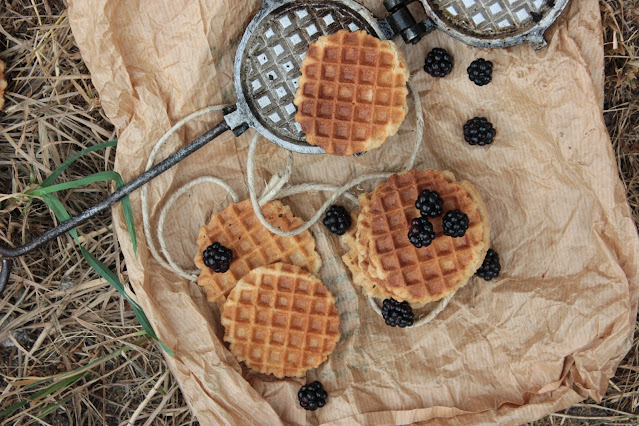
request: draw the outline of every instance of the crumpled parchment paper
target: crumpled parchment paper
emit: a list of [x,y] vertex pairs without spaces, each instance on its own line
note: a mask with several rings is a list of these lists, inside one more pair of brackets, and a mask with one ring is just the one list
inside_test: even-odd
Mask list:
[[[143,239],[139,191],[132,198],[140,242],[137,257],[133,254],[120,208],[112,210],[132,285],[156,332],[176,356],[166,359],[201,424],[376,424],[419,422],[473,424],[525,422],[569,406],[589,396],[598,400],[629,346],[637,311],[639,243],[602,116],[603,58],[601,21],[597,0],[574,1],[546,35],[550,46],[536,52],[528,45],[492,50],[469,47],[436,30],[416,45],[401,44],[420,95],[426,125],[418,166],[452,170],[457,177],[471,181],[485,200],[491,219],[493,248],[501,254],[502,274],[490,283],[473,277],[435,321],[416,330],[389,329],[352,285],[340,258],[345,248],[319,224],[312,228],[324,263],[320,276],[336,297],[341,319],[342,338],[327,363],[309,373],[306,381],[320,379],[330,394],[327,406],[313,413],[302,410],[295,401],[301,379],[279,380],[249,371],[235,360],[222,341],[218,314],[198,287],[161,268],[150,255]],[[99,93],[104,110],[119,132],[116,167],[127,181],[142,172],[153,145],[170,126],[186,115],[208,105],[234,102],[233,63],[235,48],[253,14],[260,8],[260,1],[200,0],[71,0],[68,8],[71,26]],[[172,192],[193,178],[206,175],[222,177],[246,199],[246,158],[251,129],[238,139],[228,132],[151,183],[149,191],[152,226]],[[365,172],[404,169],[416,130],[413,111],[395,136],[381,148],[358,158],[296,155],[292,183],[315,181],[338,184]],[[213,184],[195,187],[171,209],[164,232],[170,252],[183,267],[191,269],[198,231],[212,213],[226,206],[231,198]],[[462,140],[462,124],[473,116],[486,116],[497,128],[496,140],[490,147],[471,147]],[[456,58],[452,75],[434,80],[421,70],[426,53],[434,47],[444,47]],[[258,149],[259,181],[264,182],[285,165],[285,151],[264,140]],[[162,150],[162,159],[221,120],[215,113],[186,125]],[[493,83],[477,88],[467,77],[466,67],[479,56],[495,63]],[[327,193],[309,193],[285,199],[297,215],[307,218],[326,200]],[[384,10],[380,1],[364,2],[380,16]],[[355,192],[369,189],[379,182],[369,182]]]

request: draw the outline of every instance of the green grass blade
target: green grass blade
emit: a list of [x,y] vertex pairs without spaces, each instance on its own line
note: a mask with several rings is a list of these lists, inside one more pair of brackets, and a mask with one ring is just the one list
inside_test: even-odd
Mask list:
[[29,396],[29,399],[33,401],[38,399],[44,396],[50,395],[61,389],[65,388],[87,375],[90,372],[83,372],[69,377],[57,382],[38,392],[33,395]]
[[[54,193],[63,190],[73,189],[85,185],[96,182],[109,181],[115,181],[117,189],[125,185],[120,173],[113,171],[102,171],[80,179],[73,181],[50,186],[37,188],[26,193],[28,195],[38,196],[42,197],[45,195]],[[129,197],[125,196],[121,201],[123,212],[131,240],[134,252],[137,256],[137,241],[132,209]]]
[[45,179],[41,185],[41,187],[45,187],[50,186],[53,182],[60,174],[80,157],[88,153],[101,149],[118,145],[117,144],[117,140],[113,140],[96,145],[85,149],[74,155],[62,163],[50,176]]
[[[137,256],[137,239],[135,229],[135,224],[131,204],[128,195],[121,200],[121,203],[125,220],[128,229],[132,244],[133,251],[135,256]],[[118,172],[116,180],[116,186],[118,189],[123,186],[124,186],[124,182],[120,174]]]
[[134,312],[140,323],[149,336],[160,343],[162,347],[166,350],[169,355],[174,356],[170,349],[160,342],[142,308],[132,299],[128,295],[125,290],[123,285],[119,280],[116,275],[94,256],[80,245],[80,249],[83,255],[92,268],[112,285],[131,305]]
[[55,404],[51,405],[50,405],[44,408],[37,417],[40,419],[44,418],[46,416],[57,409],[58,407],[66,402],[75,396],[75,394],[72,394]]
[[[43,188],[50,187],[60,174],[80,157],[91,152],[110,147],[116,146],[118,141],[116,140],[112,140],[85,149],[75,154],[60,165],[57,169],[53,171],[51,175],[45,179],[38,189],[40,190]],[[136,236],[132,210],[129,197],[127,196],[121,200],[124,215],[128,230],[131,238],[134,254],[137,255],[137,240]],[[113,172],[115,175],[111,180],[115,180],[117,188],[119,188],[124,185],[124,183],[119,173]],[[77,186],[72,186],[69,188],[74,188]]]
[[[52,195],[47,194],[43,194],[42,197],[43,200],[52,211],[59,221],[63,222],[69,220],[70,216],[67,211],[58,198]],[[79,242],[77,231],[74,227],[69,232],[79,245]]]
[[[114,352],[103,356],[88,364],[73,370],[61,373],[42,379],[32,383],[24,385],[25,390],[35,387],[50,381],[64,378],[84,372],[91,369],[93,367],[117,357],[123,354],[134,347],[127,345]],[[148,334],[144,329],[134,334],[138,336],[144,336]],[[133,344],[138,345],[142,344],[146,339],[137,339]],[[20,382],[12,382],[13,385],[21,387]]]
[[[102,262],[89,252],[82,246],[79,247],[83,255],[92,268],[101,276],[109,282],[134,308],[140,309],[139,305],[132,299],[128,295],[125,290],[123,285],[115,274],[109,269]],[[153,337],[151,333],[148,334]]]
[[157,342],[169,356],[173,357],[174,355],[171,349],[167,347],[164,343],[157,339],[155,339]]
[[[114,273],[108,269],[105,265],[89,252],[79,243],[77,231],[72,228],[69,232],[77,242],[83,256],[89,264],[98,274],[109,282],[131,305],[134,312],[140,323],[149,336],[156,340],[169,355],[173,356],[172,352],[167,346],[160,342],[142,308],[133,300],[126,293],[123,285]],[[50,194],[43,194],[42,199],[49,207],[60,221],[68,220],[70,216],[60,201],[54,196]]]
[[72,189],[92,183],[104,181],[116,181],[119,177],[121,181],[120,175],[114,171],[102,171],[77,180],[49,186],[37,188],[26,193],[28,195],[41,196],[44,194],[51,194],[63,190]]
[[25,405],[29,403],[29,400],[23,400],[13,405],[2,411],[0,411],[0,418],[4,418],[7,416],[11,414]]
[[28,397],[28,399],[15,404],[0,412],[0,419],[10,415],[17,410],[30,402],[34,401],[44,396],[47,396],[55,392],[60,389],[67,387],[74,383],[76,381],[85,376],[88,372],[78,374],[74,375],[55,383],[40,391]]

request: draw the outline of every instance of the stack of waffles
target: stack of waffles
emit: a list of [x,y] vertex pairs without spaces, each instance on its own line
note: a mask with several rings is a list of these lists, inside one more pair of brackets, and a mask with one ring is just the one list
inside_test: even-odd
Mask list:
[[[202,270],[197,283],[204,288],[208,300],[216,303],[220,308],[225,329],[224,340],[229,343],[231,352],[253,370],[279,377],[304,375],[307,370],[317,367],[326,360],[339,339],[339,317],[332,294],[316,276],[321,265],[321,259],[315,249],[315,240],[308,230],[294,236],[283,237],[273,234],[260,223],[249,200],[245,200],[213,214],[209,223],[201,228],[198,240],[198,252],[195,258],[196,265]],[[303,225],[303,221],[293,215],[289,207],[278,201],[271,201],[260,209],[268,222],[279,230],[288,231]],[[203,251],[215,241],[232,251],[233,257],[227,272],[218,273],[204,264]]]
[[[484,204],[474,187],[466,181],[457,182],[452,172],[431,170],[411,170],[403,173],[392,175],[387,182],[380,184],[373,192],[361,194],[359,198],[360,210],[352,215],[355,225],[344,235],[344,241],[350,249],[342,258],[352,274],[354,283],[360,286],[368,296],[380,299],[394,298],[399,301],[407,301],[412,307],[417,308],[449,296],[467,283],[469,279],[481,265],[489,246],[490,233],[489,218]],[[412,220],[421,214],[414,204],[418,196],[425,189],[438,192],[444,202],[443,207],[444,211],[459,209],[469,217],[469,227],[463,237],[455,238],[442,234],[442,217],[431,219],[436,236],[430,245],[418,248],[409,243],[408,234]]]

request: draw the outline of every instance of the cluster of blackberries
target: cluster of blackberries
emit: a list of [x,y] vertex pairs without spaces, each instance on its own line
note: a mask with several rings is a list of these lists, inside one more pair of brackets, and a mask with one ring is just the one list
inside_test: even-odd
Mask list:
[[346,209],[342,206],[336,205],[332,205],[327,212],[323,220],[323,224],[329,229],[329,231],[338,235],[343,235],[350,226],[352,221],[351,217]]
[[[454,63],[453,57],[444,49],[440,48],[433,48],[427,55],[425,60],[424,69],[427,73],[434,77],[443,77],[449,74],[452,70]],[[492,75],[493,65],[491,61],[481,58],[472,62],[467,69],[469,79],[478,86],[486,85],[492,81]]]
[[399,302],[392,298],[383,300],[382,315],[387,325],[394,327],[398,326],[402,328],[414,325],[414,314],[410,306],[407,301]]
[[459,209],[455,209],[447,212],[444,216],[442,222],[443,233],[448,236],[455,237],[455,238],[462,237],[466,234],[465,233],[469,226],[469,219],[467,215]]
[[443,77],[447,75],[452,71],[453,65],[453,58],[445,49],[439,48],[435,48],[427,54],[425,61],[424,70],[429,74],[435,77]]
[[491,61],[487,61],[481,57],[480,59],[473,61],[467,69],[468,74],[470,80],[478,86],[484,86],[492,81],[492,73],[493,65]]
[[481,267],[477,270],[475,274],[481,278],[485,280],[489,281],[498,276],[501,268],[498,254],[492,249],[488,249],[486,256]]
[[[471,145],[477,145],[482,146],[490,144],[493,142],[496,132],[491,123],[484,117],[476,117],[466,122],[463,127],[464,139]],[[435,48],[428,53],[425,62],[424,71],[435,77],[443,77],[451,72],[453,65],[453,58],[447,51],[441,48]],[[493,63],[482,58],[472,62],[467,69],[469,79],[478,86],[484,86],[492,81]]]
[[408,236],[409,240],[415,247],[419,248],[424,247],[430,245],[435,238],[435,234],[433,226],[428,220],[427,218],[422,216],[417,218],[413,219],[411,225],[409,229]]
[[443,200],[437,191],[433,191],[427,190],[423,190],[419,195],[415,203],[415,207],[419,210],[422,216],[427,217],[436,217],[440,216],[443,212]]
[[301,406],[306,410],[314,411],[318,408],[322,407],[326,404],[328,395],[319,381],[315,381],[310,384],[301,387],[298,393],[298,399]]
[[496,131],[490,122],[484,117],[475,117],[465,123],[463,127],[464,139],[471,145],[477,145],[484,146],[492,143],[495,137]]
[[[421,217],[413,219],[408,234],[409,241],[417,248],[425,247],[431,244],[435,237],[433,226],[428,219],[442,215],[443,211],[443,200],[438,192],[425,189],[421,192],[416,201],[415,206],[421,213]],[[446,212],[442,220],[442,228],[445,235],[453,237],[463,237],[469,226],[469,220],[467,215],[460,210],[457,209]]]
[[218,273],[224,273],[229,269],[233,256],[233,254],[231,250],[225,247],[218,242],[215,242],[208,246],[203,253],[203,261],[206,266]]

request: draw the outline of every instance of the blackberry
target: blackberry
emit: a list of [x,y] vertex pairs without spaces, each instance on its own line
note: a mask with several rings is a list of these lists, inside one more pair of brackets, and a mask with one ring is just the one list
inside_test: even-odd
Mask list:
[[479,86],[484,86],[492,81],[492,73],[493,65],[491,61],[487,61],[481,57],[480,59],[473,61],[467,69],[468,74],[470,80]]
[[492,124],[484,117],[475,117],[465,123],[463,127],[464,137],[465,141],[472,145],[477,145],[484,146],[492,143],[496,134],[496,129],[493,128]]
[[481,278],[488,281],[498,276],[501,268],[500,266],[498,253],[492,249],[488,249],[488,250],[482,265],[476,272],[475,274]]
[[442,222],[443,233],[448,236],[455,237],[461,237],[465,235],[465,233],[469,226],[469,220],[467,215],[460,210],[456,209],[447,212],[444,216]]
[[414,325],[414,315],[411,307],[406,301],[400,302],[392,298],[383,300],[382,313],[383,317],[387,325],[394,327],[398,326],[401,328]]
[[305,410],[309,410],[314,411],[319,407],[323,407],[326,403],[328,395],[326,391],[323,390],[322,384],[318,381],[314,381],[313,383],[301,387],[298,393],[298,399],[300,404]]
[[416,201],[415,206],[420,211],[422,216],[427,217],[437,217],[443,213],[443,200],[440,196],[438,192],[425,189],[421,192]]
[[411,226],[408,233],[408,239],[414,246],[418,248],[425,247],[431,244],[435,237],[435,233],[432,224],[424,217],[419,217],[412,220]]
[[208,246],[203,253],[203,261],[206,266],[218,273],[222,273],[228,271],[233,258],[233,254],[231,250],[225,247],[218,242],[215,242]]
[[327,212],[323,220],[323,224],[333,233],[339,235],[343,235],[346,231],[351,225],[351,218],[349,214],[346,209],[342,206],[336,205],[332,205]]
[[424,70],[433,77],[443,77],[447,75],[452,71],[453,65],[453,58],[447,51],[441,48],[435,48],[429,52],[425,60]]

